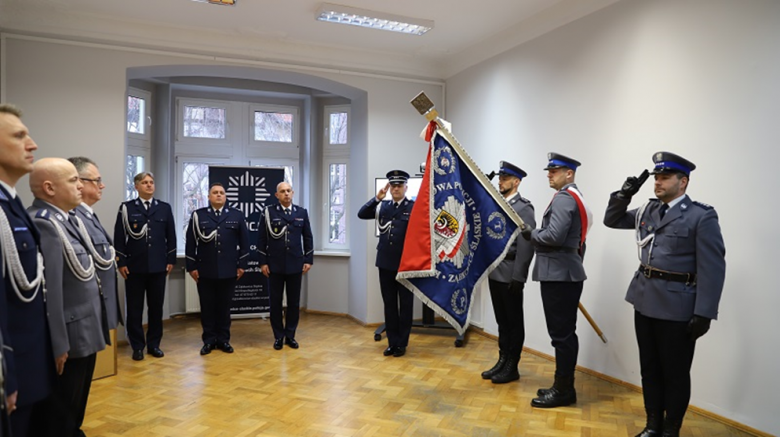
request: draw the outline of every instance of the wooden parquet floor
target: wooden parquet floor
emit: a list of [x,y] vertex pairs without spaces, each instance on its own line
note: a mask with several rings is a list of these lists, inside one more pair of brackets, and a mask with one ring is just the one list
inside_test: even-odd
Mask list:
[[[118,375],[94,382],[83,429],[89,437],[142,436],[230,437],[253,436],[357,437],[412,436],[634,436],[645,425],[641,395],[631,390],[579,372],[577,376],[578,403],[574,406],[543,411],[529,407],[537,388],[550,385],[554,369],[552,362],[525,352],[520,367],[521,381],[497,386],[480,378],[480,373],[492,365],[497,355],[496,341],[471,333],[464,348],[453,347],[454,332],[414,328],[406,356],[399,358],[382,356],[387,340],[373,341],[373,328],[363,327],[344,317],[310,314],[303,314],[297,336],[301,349],[272,350],[273,338],[268,320],[235,320],[232,327],[234,355],[215,350],[208,356],[199,356],[201,327],[198,318],[175,319],[166,324],[162,347],[166,354],[162,360],[147,356],[143,362],[131,361],[129,346],[119,346]],[[686,436],[709,437],[750,435],[689,411],[682,433]]]

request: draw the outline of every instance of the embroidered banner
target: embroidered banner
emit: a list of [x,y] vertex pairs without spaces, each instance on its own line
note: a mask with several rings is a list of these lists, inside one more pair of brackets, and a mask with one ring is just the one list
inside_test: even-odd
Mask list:
[[446,320],[462,335],[467,329],[474,291],[500,262],[519,233],[520,219],[449,131],[431,121],[426,138],[430,144],[423,181],[411,214],[397,280]]

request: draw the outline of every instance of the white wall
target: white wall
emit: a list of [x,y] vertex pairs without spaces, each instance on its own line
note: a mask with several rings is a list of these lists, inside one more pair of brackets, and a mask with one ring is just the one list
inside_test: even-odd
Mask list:
[[[161,77],[176,75],[183,64],[192,66],[193,75],[202,76],[232,68],[236,78],[253,79],[312,87],[350,98],[352,105],[354,150],[351,157],[350,203],[355,211],[372,195],[375,176],[382,175],[392,167],[416,169],[426,154],[425,143],[416,137],[426,122],[407,102],[423,89],[435,102],[442,102],[443,85],[434,81],[414,81],[322,69],[301,71],[265,64],[257,67],[241,62],[215,62],[207,57],[136,50],[131,51],[91,44],[64,44],[51,40],[3,35],[5,42],[0,73],[3,77],[3,100],[17,104],[25,111],[24,120],[39,146],[36,157],[86,155],[98,163],[107,186],[103,199],[95,208],[105,224],[111,224],[123,195],[125,110],[124,103],[127,80],[156,74]],[[351,220],[351,255],[349,259],[349,296],[346,304],[340,291],[322,298],[340,300],[335,308],[346,308],[352,316],[367,323],[380,323],[384,317],[374,263],[376,242],[372,234],[373,223]],[[26,177],[17,185],[26,205],[32,200]],[[344,274],[345,269],[336,269],[333,274]],[[162,200],[171,200],[161,193]],[[319,185],[314,179],[310,185]]]
[[[457,136],[484,170],[497,167],[499,159],[509,160],[529,172],[520,192],[534,202],[539,220],[553,193],[548,187],[543,169],[547,152],[555,150],[583,161],[576,179],[597,220],[589,236],[583,302],[610,340],[603,345],[582,317],[577,327],[581,343],[579,364],[640,386],[638,355],[633,330],[633,308],[623,300],[630,277],[638,265],[632,231],[609,230],[601,224],[609,193],[619,188],[625,178],[652,166],[651,155],[658,150],[675,151],[696,163],[688,193],[694,199],[716,206],[727,249],[727,275],[718,320],[699,342],[693,367],[692,404],[772,434],[780,434],[777,410],[780,387],[780,336],[775,325],[780,299],[774,273],[779,260],[780,232],[772,213],[780,143],[780,2],[769,0],[624,0],[447,79],[447,110]],[[526,286],[526,346],[552,354],[536,282]],[[654,196],[648,182],[632,206]],[[483,299],[483,319],[491,321],[489,299]],[[486,322],[486,328],[495,333],[494,325]]]

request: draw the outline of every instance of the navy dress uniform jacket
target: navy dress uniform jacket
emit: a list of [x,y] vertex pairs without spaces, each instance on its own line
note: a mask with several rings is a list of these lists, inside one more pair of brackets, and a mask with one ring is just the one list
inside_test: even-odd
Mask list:
[[[267,207],[260,218],[262,229],[258,238],[259,265],[268,265],[271,273],[282,274],[302,273],[304,264],[313,264],[313,236],[307,210],[294,204],[290,205],[291,211],[288,216],[279,203]],[[273,238],[272,232],[277,235],[284,233],[278,238]]]
[[[489,279],[504,283],[511,283],[512,281],[527,282],[529,268],[534,255],[534,249],[530,242],[519,236],[515,240],[514,244],[508,250],[506,256],[502,261],[489,275]],[[534,208],[530,201],[522,197],[519,193],[508,199],[508,202],[522,219],[526,225],[532,229],[536,227],[534,212]]]
[[570,186],[576,189],[576,184],[568,184],[554,195],[550,204],[544,213],[540,228],[533,230],[531,241],[536,247],[536,259],[533,271],[533,281],[561,282],[580,282],[587,279],[583,264],[583,258],[577,251],[580,245],[582,225],[579,209],[576,201],[567,190]]
[[[0,326],[4,342],[3,357],[6,373],[4,388],[6,396],[18,391],[17,405],[19,408],[33,404],[46,398],[53,389],[56,375],[46,312],[46,304],[41,286],[39,286],[35,298],[30,303],[23,302],[15,292],[11,283],[11,276],[7,266],[3,265],[0,286]],[[40,244],[40,233],[18,199],[11,199],[9,193],[0,185],[0,207],[7,217],[23,269],[28,281],[35,278],[38,267],[37,250]],[[29,299],[34,291],[20,291],[23,296]],[[8,251],[8,247],[2,247],[2,252]],[[0,264],[3,256],[0,252]]]
[[[150,207],[146,209],[141,198],[121,203],[114,230],[114,238],[117,261],[117,267],[128,267],[129,273],[156,273],[165,272],[169,264],[173,266],[176,262],[176,238],[174,218],[169,204],[153,198]],[[128,224],[133,232],[140,232],[145,224],[148,227],[146,237],[136,239],[129,235],[123,222],[122,211],[122,205],[127,207]]]
[[41,248],[44,257],[48,316],[54,356],[58,357],[67,352],[69,358],[84,358],[105,349],[109,335],[103,328],[108,326],[103,317],[102,300],[96,277],[86,281],[79,280],[68,267],[63,248],[63,244],[53,222],[56,220],[63,229],[81,266],[86,268],[89,264],[90,256],[74,226],[68,223],[68,218],[46,202],[36,198],[28,211],[34,220],[41,233]]
[[[186,234],[186,270],[190,272],[197,269],[199,277],[214,279],[236,278],[238,268],[246,270],[248,262],[248,231],[243,213],[236,209],[224,206],[218,218],[212,207],[206,207],[194,211],[190,219]],[[194,220],[197,215],[200,232],[203,236],[208,236],[216,231],[215,238],[208,242],[204,242],[198,235],[198,231],[195,227]]]
[[[725,279],[725,249],[716,211],[711,206],[692,201],[686,194],[681,201],[667,211],[663,219],[659,218],[662,202],[651,198],[639,220],[639,238],[643,239],[654,233],[655,238],[642,248],[642,263],[665,271],[696,274],[696,283],[690,284],[645,277],[640,271],[635,272],[625,299],[634,305],[635,310],[647,317],[673,321],[689,321],[694,314],[711,319],[717,319],[718,307]],[[630,199],[618,199],[615,192],[611,195],[605,215],[604,222],[609,228],[634,229],[639,208],[627,211]]]
[[[392,200],[379,201],[375,196],[361,207],[357,216],[362,219],[376,219],[380,232],[377,248],[376,267],[387,270],[397,271],[399,267],[405,238],[410,216],[414,201],[404,198],[396,208]],[[377,213],[378,204],[379,208]]]
[[[119,322],[119,305],[117,293],[117,281],[116,264],[114,264],[105,270],[96,268],[103,294],[103,297],[106,310],[109,329],[115,329]],[[78,207],[74,209],[75,213],[83,222],[93,245],[96,251],[102,259],[107,259],[111,258],[111,253],[112,239],[94,214],[89,212],[87,208],[80,204]]]

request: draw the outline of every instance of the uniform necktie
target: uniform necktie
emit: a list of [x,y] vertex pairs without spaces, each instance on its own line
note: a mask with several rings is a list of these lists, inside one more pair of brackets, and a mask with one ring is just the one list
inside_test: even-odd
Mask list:
[[215,213],[218,218],[221,214],[221,210],[216,210]]
[[285,213],[286,215],[290,215],[290,210],[289,208],[285,208]]
[[661,220],[662,219],[663,219],[669,207],[669,205],[665,203],[661,206],[659,213],[660,213]]
[[150,202],[148,201],[144,201],[144,203],[146,210],[149,210],[150,206]]
[[398,202],[394,202],[394,208],[398,208],[399,204]]

